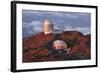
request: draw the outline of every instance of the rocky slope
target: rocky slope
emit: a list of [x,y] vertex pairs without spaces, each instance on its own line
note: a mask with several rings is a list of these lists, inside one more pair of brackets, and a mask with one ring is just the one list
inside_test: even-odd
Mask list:
[[[43,32],[39,33],[34,36],[26,38],[23,38],[23,62],[36,62],[49,61],[53,61],[68,60],[79,60],[90,59],[91,54],[90,50],[91,51],[90,43],[91,39],[90,40],[91,36],[92,35],[83,35],[82,33],[75,31],[65,31],[59,34],[52,34],[44,35],[44,33]],[[53,52],[52,43],[54,40],[58,40],[56,39],[64,40],[68,45],[71,49],[69,55],[65,55],[61,57],[58,56],[58,57],[54,55],[55,54],[51,52]]]

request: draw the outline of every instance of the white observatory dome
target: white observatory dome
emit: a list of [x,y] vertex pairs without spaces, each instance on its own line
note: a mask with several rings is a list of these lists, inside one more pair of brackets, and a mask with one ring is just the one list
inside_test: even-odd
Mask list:
[[67,48],[67,44],[62,40],[56,40],[55,42],[54,40],[53,47],[56,49],[66,49]]

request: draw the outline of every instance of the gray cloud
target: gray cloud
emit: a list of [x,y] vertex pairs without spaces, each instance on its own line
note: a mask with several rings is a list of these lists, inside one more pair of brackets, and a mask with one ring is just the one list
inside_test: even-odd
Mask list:
[[43,22],[39,21],[33,21],[30,23],[25,23],[24,21],[23,26],[23,35],[26,34],[28,34],[24,36],[27,37],[29,34],[29,36],[32,35],[36,34],[36,33],[44,31],[43,30]]

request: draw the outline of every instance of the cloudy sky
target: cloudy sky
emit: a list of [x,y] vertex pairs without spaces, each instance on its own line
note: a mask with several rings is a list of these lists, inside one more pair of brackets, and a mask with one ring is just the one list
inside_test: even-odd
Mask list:
[[91,17],[89,13],[85,13],[79,12],[81,13],[77,12],[59,12],[53,11],[55,12],[49,11],[43,11],[27,10],[23,10],[22,13],[22,23],[23,27],[22,29],[23,33],[23,37],[28,37],[36,34],[37,33],[42,32],[43,30],[43,24],[45,19],[48,18],[51,20],[54,25],[54,29],[59,29],[65,31],[78,31],[83,33],[84,34],[90,34],[90,23],[91,25],[90,21]]

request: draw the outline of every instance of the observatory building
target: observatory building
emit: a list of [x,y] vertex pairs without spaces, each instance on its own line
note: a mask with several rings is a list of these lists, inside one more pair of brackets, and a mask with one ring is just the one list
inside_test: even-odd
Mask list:
[[53,23],[48,19],[47,18],[44,22],[44,34],[48,34],[53,33]]

